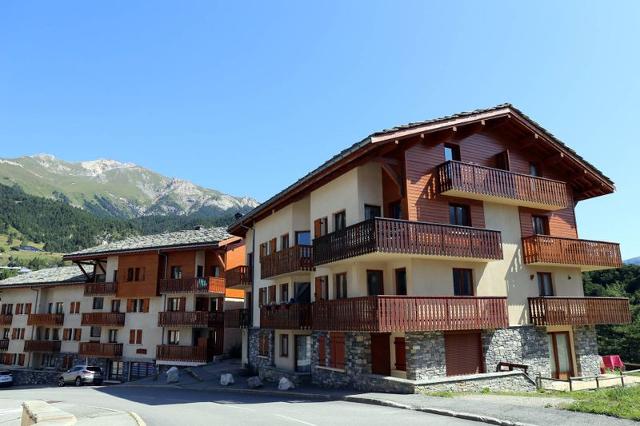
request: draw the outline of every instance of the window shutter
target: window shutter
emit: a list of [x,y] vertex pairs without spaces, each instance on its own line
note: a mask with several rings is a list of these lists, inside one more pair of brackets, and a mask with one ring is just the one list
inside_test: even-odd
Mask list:
[[26,314],[30,314],[31,312],[32,304],[30,303],[26,303],[25,308],[25,312]]
[[142,330],[137,330],[136,339],[136,344],[142,344]]
[[406,371],[406,346],[404,337],[397,337],[394,339],[395,353],[395,370]]
[[18,363],[20,366],[24,366],[25,356],[25,354],[21,353],[18,357]]
[[129,344],[135,344],[136,332],[135,330],[130,330]]
[[314,238],[317,238],[321,236],[322,223],[322,219],[317,219],[315,220],[314,221]]
[[330,337],[331,343],[331,367],[339,369],[344,369],[345,345],[345,340],[344,333],[331,333]]
[[133,306],[134,300],[132,299],[127,299],[127,312],[133,312]]
[[277,240],[278,239],[274,238],[269,241],[270,254],[272,254],[276,252],[277,244]]
[[315,292],[314,297],[316,301],[324,299],[323,298],[323,288],[324,278],[322,277],[316,277],[315,280]]
[[180,297],[179,301],[179,305],[178,310],[184,312],[186,309],[186,297]]
[[81,339],[82,331],[83,330],[79,328],[74,330],[74,340],[76,341],[80,341]]
[[324,335],[322,335],[318,337],[318,356],[319,360],[318,364],[321,366],[326,366],[326,339]]
[[15,328],[12,329],[12,335],[11,333],[12,337],[10,338],[15,339],[16,339],[16,335],[17,329]]
[[268,287],[269,293],[269,303],[275,303],[276,301],[276,285],[272,285]]
[[142,299],[142,312],[146,313],[149,312],[149,307],[150,299],[146,298],[148,299]]

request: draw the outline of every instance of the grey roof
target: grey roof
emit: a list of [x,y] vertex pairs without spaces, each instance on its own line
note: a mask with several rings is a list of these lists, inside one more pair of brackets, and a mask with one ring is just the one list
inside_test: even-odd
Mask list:
[[11,286],[18,286],[42,284],[49,284],[60,283],[71,284],[84,283],[87,279],[78,266],[75,265],[71,266],[67,266],[50,268],[38,270],[8,278],[0,281],[0,287]]
[[153,249],[199,245],[213,245],[219,242],[232,237],[224,227],[216,227],[212,228],[204,228],[141,236],[130,237],[122,240],[104,244],[74,252],[66,254],[64,259],[88,255],[135,251],[143,251],[149,249]]

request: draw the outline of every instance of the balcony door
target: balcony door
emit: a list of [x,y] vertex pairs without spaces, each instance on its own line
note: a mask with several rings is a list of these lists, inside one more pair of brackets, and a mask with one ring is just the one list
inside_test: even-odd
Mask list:
[[307,373],[311,371],[311,340],[310,336],[306,335],[295,335],[295,371]]
[[367,287],[369,296],[384,295],[383,274],[383,270],[367,270]]
[[295,282],[294,286],[295,303],[311,303],[311,286],[309,282]]
[[571,376],[574,376],[571,347],[570,342],[569,332],[553,332],[548,334],[551,370],[552,376],[557,379],[567,379]]

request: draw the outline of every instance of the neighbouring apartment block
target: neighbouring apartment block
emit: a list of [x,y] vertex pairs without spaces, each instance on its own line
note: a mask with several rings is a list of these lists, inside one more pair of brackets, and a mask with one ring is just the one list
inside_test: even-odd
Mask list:
[[445,382],[447,378],[472,375],[476,380],[491,379],[503,388],[511,386],[506,376],[491,375],[501,363],[527,365],[528,376],[563,377],[596,374],[600,367],[594,325],[630,322],[629,302],[625,299],[584,297],[581,272],[622,266],[618,244],[579,238],[574,211],[577,202],[614,192],[614,184],[592,165],[510,104],[379,131],[343,151],[232,224],[228,232],[245,239],[246,260],[227,271],[227,287],[245,291],[251,326],[242,330],[242,361],[268,380],[286,376],[295,381],[310,381],[324,386],[387,390]]
[[0,281],[0,329],[2,333],[0,362],[8,366],[62,370],[80,362],[87,362],[103,366],[110,380],[129,380],[155,373],[158,365],[194,366],[211,361],[214,356],[240,351],[240,325],[246,317],[243,291],[225,289],[225,271],[244,262],[245,250],[241,239],[230,235],[222,228],[198,229],[130,238],[64,255],[74,265],[36,271]]

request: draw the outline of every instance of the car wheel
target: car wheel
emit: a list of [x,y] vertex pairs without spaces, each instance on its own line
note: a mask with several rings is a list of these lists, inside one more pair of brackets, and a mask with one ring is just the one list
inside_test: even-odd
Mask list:
[[65,386],[65,382],[63,378],[59,378],[58,385],[59,387],[63,387]]
[[80,377],[77,377],[75,380],[75,386],[80,386],[82,385],[82,381]]

